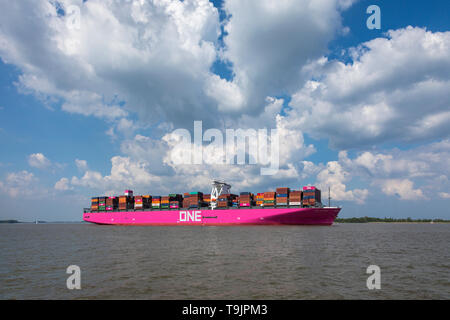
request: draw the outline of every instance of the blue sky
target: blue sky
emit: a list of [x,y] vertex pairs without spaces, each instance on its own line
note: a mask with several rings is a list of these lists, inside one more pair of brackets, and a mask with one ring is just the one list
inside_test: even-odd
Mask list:
[[[136,4],[131,1],[113,2],[64,0],[58,6],[68,12],[72,5],[80,8],[80,28],[68,27],[69,14],[61,14],[52,2],[1,3],[0,50],[0,185],[1,219],[80,220],[82,208],[89,206],[89,196],[121,192],[128,188],[157,195],[195,190],[208,191],[210,179],[220,177],[230,182],[235,192],[247,190],[258,192],[285,186],[296,188],[309,184],[332,188],[334,202],[344,207],[341,216],[449,218],[450,184],[450,113],[450,30],[450,3],[446,1],[361,1],[327,0],[321,2],[287,1],[281,5],[274,1],[213,1],[213,7],[206,0]],[[280,174],[274,177],[263,177],[256,166],[221,165],[177,166],[167,158],[174,146],[168,142],[174,129],[185,128],[192,131],[194,120],[202,120],[204,128],[277,128],[282,135]],[[368,30],[366,8],[374,3],[381,8],[381,30]]]

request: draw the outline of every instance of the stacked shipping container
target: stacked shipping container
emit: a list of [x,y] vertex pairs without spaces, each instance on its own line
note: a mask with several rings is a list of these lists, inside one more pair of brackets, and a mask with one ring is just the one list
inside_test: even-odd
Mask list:
[[[91,211],[123,211],[132,209],[136,210],[155,209],[163,209],[194,208],[209,207],[211,202],[211,194],[204,195],[202,192],[194,192],[184,193],[184,197],[180,194],[171,194],[162,197],[146,195],[133,197],[133,190],[126,190],[125,195],[117,197],[95,197],[91,198]],[[321,191],[313,186],[305,186],[302,191],[292,190],[286,187],[276,189],[276,192],[269,192],[259,193],[255,196],[250,192],[241,192],[239,196],[232,194],[221,194],[217,200],[217,208],[238,207],[243,207],[262,206],[266,207],[283,206],[296,206],[313,207],[321,204]]]
[[128,197],[126,196],[119,196],[119,210],[127,210],[128,208]]
[[221,194],[217,200],[217,207],[221,208],[225,208],[229,206],[231,201],[231,195],[229,194]]
[[179,208],[181,203],[182,203],[183,199],[182,195],[178,194],[169,194],[169,207],[173,209],[175,209]]
[[257,193],[256,200],[256,205],[259,206],[263,206],[264,202],[264,193]]
[[289,194],[289,205],[301,206],[302,196],[302,191],[291,191]]
[[170,197],[168,196],[162,196],[161,199],[161,208],[164,209],[168,209],[170,205]]
[[285,187],[281,188],[277,188],[276,191],[276,205],[284,205],[284,206],[288,205],[288,197],[290,189]]
[[190,192],[189,194],[188,203],[188,207],[191,208],[200,208],[203,204],[203,193],[201,192]]
[[211,200],[211,196],[210,194],[207,194],[203,195],[203,201],[206,206],[210,206]]
[[98,200],[98,211],[106,211],[106,197],[99,197]]
[[275,198],[276,192],[264,192],[264,199],[263,206],[266,207],[270,207],[275,205]]
[[98,197],[94,197],[92,198],[91,199],[91,211],[98,211],[98,205],[99,201]]
[[118,208],[118,197],[108,197],[106,200],[106,211],[110,211],[117,210]]
[[141,196],[135,196],[134,199],[134,209],[137,210],[143,210],[143,197]]
[[249,207],[253,205],[253,194],[252,194],[249,192],[241,192],[239,198],[239,206],[242,207]]
[[152,199],[152,209],[159,209],[161,206],[161,197],[159,196],[153,196]]
[[313,186],[305,186],[307,187],[303,187],[303,198],[302,202],[303,206],[316,206],[316,204],[321,203],[321,191]]
[[183,196],[184,196],[182,204],[183,208],[189,208],[189,193],[187,192],[188,193],[184,193]]
[[152,198],[151,195],[145,195],[141,196],[143,197],[143,209],[147,209],[151,207],[151,202]]
[[231,206],[237,208],[239,207],[240,197],[236,196],[235,197],[231,197]]

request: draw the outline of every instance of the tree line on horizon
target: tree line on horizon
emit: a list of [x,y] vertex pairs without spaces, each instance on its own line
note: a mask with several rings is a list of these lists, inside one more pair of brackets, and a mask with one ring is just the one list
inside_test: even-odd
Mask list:
[[391,218],[386,217],[382,218],[370,217],[365,216],[365,217],[340,218],[336,218],[334,222],[349,223],[359,223],[380,222],[429,222],[427,223],[436,222],[450,222],[450,220],[440,219],[413,219],[409,217],[407,218]]

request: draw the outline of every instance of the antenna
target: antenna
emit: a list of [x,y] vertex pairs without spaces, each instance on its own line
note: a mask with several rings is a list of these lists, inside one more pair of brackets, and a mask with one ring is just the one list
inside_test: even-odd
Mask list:
[[330,185],[328,188],[328,200],[329,204],[328,202],[328,207],[331,207],[331,202],[330,189]]

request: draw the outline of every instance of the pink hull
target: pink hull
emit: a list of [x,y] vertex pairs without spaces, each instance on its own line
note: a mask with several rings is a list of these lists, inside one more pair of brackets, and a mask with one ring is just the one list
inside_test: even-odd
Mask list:
[[251,209],[218,209],[214,210],[202,209],[155,211],[102,212],[83,213],[83,220],[91,223],[113,225],[217,225],[331,225],[341,209],[339,208],[268,208],[264,209],[256,208]]

